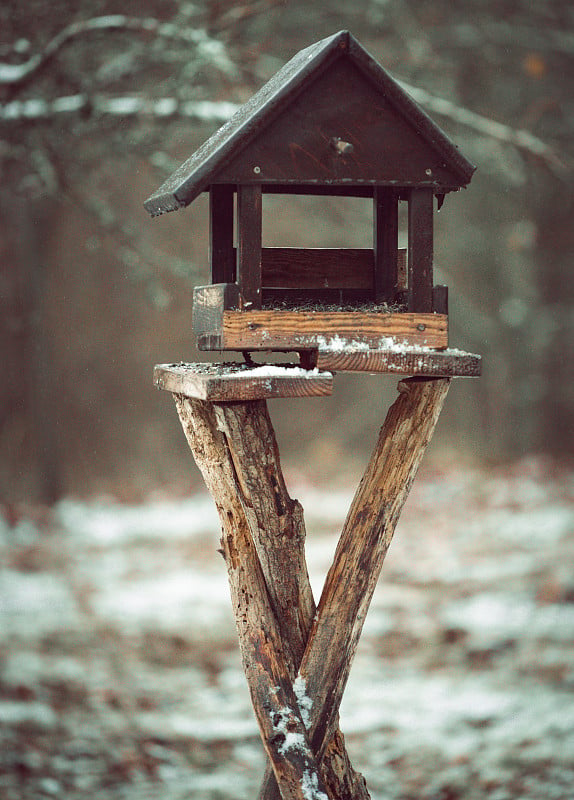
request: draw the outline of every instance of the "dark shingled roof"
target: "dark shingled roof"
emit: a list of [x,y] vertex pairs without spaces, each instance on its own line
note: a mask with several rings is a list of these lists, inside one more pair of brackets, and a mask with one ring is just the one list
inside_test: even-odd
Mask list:
[[234,157],[304,90],[308,81],[342,55],[346,55],[385,95],[426,141],[440,156],[460,181],[459,186],[465,186],[470,180],[475,168],[458,150],[445,134],[420,108],[395,81],[369,54],[348,31],[341,31],[300,51],[292,58],[186,161],[172,174],[144,204],[149,213],[154,216],[187,206],[213,182],[217,172]]

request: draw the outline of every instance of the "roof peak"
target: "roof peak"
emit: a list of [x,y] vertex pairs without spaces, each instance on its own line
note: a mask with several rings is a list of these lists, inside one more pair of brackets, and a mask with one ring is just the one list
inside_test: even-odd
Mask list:
[[[280,115],[289,112],[282,120],[289,124],[294,141],[282,143],[283,151],[305,149],[297,137],[310,138],[309,126],[314,122],[324,138],[334,115],[340,117],[342,130],[348,121],[362,111],[352,93],[343,98],[334,76],[329,84],[331,74],[335,75],[341,58],[349,59],[362,75],[357,85],[372,126],[380,125],[380,114],[390,114],[390,123],[416,134],[435,154],[451,174],[450,182],[442,191],[449,191],[467,184],[474,169],[441,130],[362,46],[348,30],[341,30],[299,51],[181,166],[170,177],[145,204],[146,210],[155,215],[187,206],[218,177],[220,181],[228,165],[256,141],[265,150],[272,146],[262,138]],[[304,103],[306,94],[325,75],[327,93],[336,103],[317,105],[307,109],[307,117],[300,119],[300,131],[293,128],[291,111],[301,96]],[[329,184],[343,180],[352,181],[353,173],[344,174],[338,169],[332,174],[322,166],[316,181]],[[378,99],[388,112],[378,109],[379,119],[366,97]],[[365,178],[363,174],[357,182],[380,183],[374,174]],[[373,154],[377,162],[385,159],[384,148]],[[268,178],[275,183],[285,182],[279,174]],[[286,182],[298,182],[293,174]],[[441,185],[437,184],[437,192],[441,192]]]

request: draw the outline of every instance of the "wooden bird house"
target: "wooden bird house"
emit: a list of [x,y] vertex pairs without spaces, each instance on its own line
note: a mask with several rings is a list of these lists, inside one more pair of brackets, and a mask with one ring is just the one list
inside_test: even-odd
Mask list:
[[[200,350],[281,350],[311,354],[331,350],[380,350],[407,347],[445,349],[448,345],[448,315],[446,287],[433,286],[433,217],[435,197],[439,207],[446,194],[467,186],[475,169],[448,138],[348,31],[342,31],[299,52],[207,141],[146,201],[145,207],[153,216],[188,206],[201,192],[209,192],[211,284],[194,288],[193,323]],[[304,249],[262,246],[262,195],[266,193],[371,198],[373,210],[373,240],[371,248]],[[407,252],[398,250],[399,202],[408,204]]]

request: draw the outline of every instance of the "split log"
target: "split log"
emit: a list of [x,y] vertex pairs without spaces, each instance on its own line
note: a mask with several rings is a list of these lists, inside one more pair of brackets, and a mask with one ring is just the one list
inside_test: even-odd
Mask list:
[[222,525],[222,548],[226,560],[244,667],[263,741],[275,775],[267,775],[259,798],[282,798],[361,800],[369,797],[363,778],[351,769],[338,728],[338,711],[364,621],[394,529],[448,391],[449,379],[413,379],[399,383],[400,396],[388,412],[376,447],[350,509],[316,616],[303,553],[304,533],[301,507],[288,496],[281,471],[277,446],[264,401],[228,404],[215,404],[174,395],[186,436],[218,508]]
[[297,797],[299,791],[307,791],[306,797],[339,797],[368,798],[362,776],[354,773],[345,752],[343,739],[338,730],[327,749],[324,769],[329,777],[328,795],[305,742],[300,710],[292,686],[304,649],[315,611],[304,555],[305,532],[301,505],[288,496],[281,470],[276,440],[264,401],[227,404],[206,403],[174,394],[179,415],[191,449],[217,505],[222,525],[222,547],[226,561],[245,671],[264,744],[274,769],[266,781],[266,798],[278,797],[277,778],[283,798]]
[[[216,404],[215,411],[219,428],[225,435],[261,565],[284,645],[289,650],[294,668],[291,678],[295,679],[307,642],[316,609],[309,580],[305,556],[305,530],[303,510],[299,502],[290,498],[284,481],[276,439],[265,401],[248,403]],[[347,755],[343,736],[335,722],[333,735],[327,746],[321,769],[321,773],[328,790],[329,797],[365,800],[369,797],[363,776],[354,770]],[[275,800],[280,796],[272,773],[268,769],[263,784],[260,800]]]
[[369,605],[400,514],[425,451],[433,432],[449,388],[450,379],[412,379],[399,382],[399,397],[390,409],[381,430],[375,450],[353,500],[336,551],[333,564],[329,571],[299,673],[313,702],[310,714],[310,731],[313,750],[319,762],[334,729],[340,704]]

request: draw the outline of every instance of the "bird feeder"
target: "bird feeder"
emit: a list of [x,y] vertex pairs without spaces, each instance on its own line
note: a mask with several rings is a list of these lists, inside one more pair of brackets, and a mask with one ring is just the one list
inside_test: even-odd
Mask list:
[[[433,283],[433,219],[435,203],[440,208],[446,194],[467,186],[475,168],[389,74],[364,49],[349,32],[342,31],[299,52],[180,167],[144,204],[153,216],[188,206],[203,192],[209,192],[211,283],[194,289],[193,327],[200,350],[295,351],[307,355],[307,363],[326,363],[333,353],[362,354],[361,369],[377,368],[377,353],[405,347],[422,347],[442,351],[448,347],[448,288]],[[371,248],[336,248],[262,247],[262,194],[289,194],[370,198],[372,203],[373,235]],[[399,205],[408,204],[407,249],[399,250]]]
[[[226,563],[244,668],[269,765],[259,795],[264,800],[369,800],[365,780],[352,768],[338,724],[339,708],[364,621],[398,518],[438,419],[453,376],[480,374],[480,356],[449,349],[447,291],[433,283],[433,213],[446,194],[466,187],[475,169],[452,143],[348,32],[340,32],[298,53],[146,201],[146,209],[154,216],[188,206],[201,192],[209,192],[211,283],[194,289],[193,324],[200,350],[295,351],[301,355],[296,366],[240,364],[172,364],[155,366],[155,384],[173,393],[183,430],[221,517],[221,551]],[[348,514],[318,606],[314,601],[305,560],[302,508],[288,496],[265,398],[318,396],[332,392],[333,370],[385,372],[412,376],[399,382],[399,396],[390,409]],[[262,243],[262,195],[268,193],[369,198],[373,209],[373,243],[369,249],[263,248]],[[407,251],[399,250],[399,203],[408,203]]]

